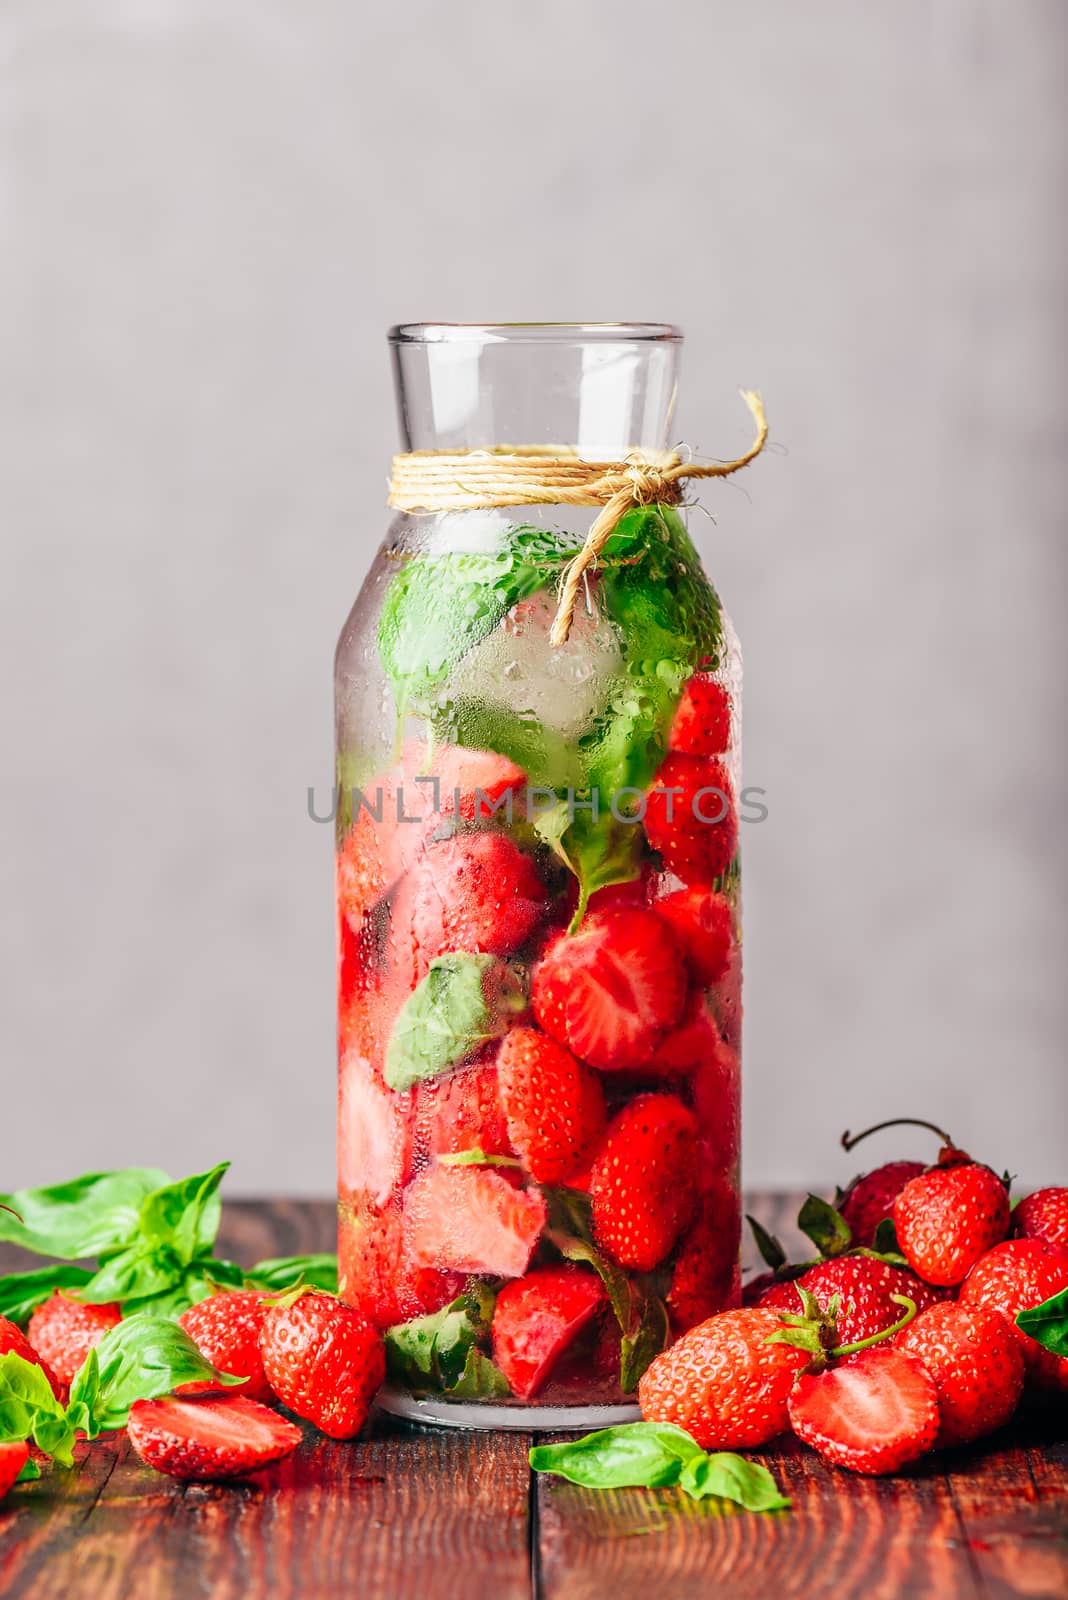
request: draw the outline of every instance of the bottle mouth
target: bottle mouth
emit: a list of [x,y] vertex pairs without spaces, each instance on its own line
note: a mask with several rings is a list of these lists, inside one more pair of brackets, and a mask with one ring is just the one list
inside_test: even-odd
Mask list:
[[393,345],[463,343],[480,345],[496,343],[550,344],[647,342],[680,343],[683,338],[682,330],[675,325],[656,323],[556,323],[546,322],[489,324],[428,322],[395,325],[389,330],[388,341]]

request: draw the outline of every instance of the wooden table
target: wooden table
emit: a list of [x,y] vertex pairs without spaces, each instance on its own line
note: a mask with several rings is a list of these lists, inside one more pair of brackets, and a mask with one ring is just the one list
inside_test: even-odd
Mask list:
[[[993,1444],[936,1458],[908,1475],[871,1481],[831,1469],[791,1441],[765,1454],[795,1506],[791,1513],[755,1517],[668,1490],[595,1493],[529,1473],[526,1454],[534,1436],[410,1428],[378,1417],[358,1443],[333,1444],[312,1431],[295,1457],[245,1482],[227,1486],[180,1485],[142,1467],[121,1434],[80,1448],[78,1466],[16,1489],[0,1507],[0,1593],[5,1599],[244,1600],[357,1596],[361,1600],[521,1600],[685,1600],[705,1595],[731,1600],[772,1600],[792,1596],[871,1600],[911,1597],[1065,1600],[1068,1595],[1068,1414],[1048,1407],[1032,1412]],[[228,1205],[220,1243],[238,1261],[332,1247],[333,1207],[326,1202]],[[781,1232],[797,1201],[752,1196],[751,1207]],[[17,1252],[0,1252],[0,1270],[9,1270]]]

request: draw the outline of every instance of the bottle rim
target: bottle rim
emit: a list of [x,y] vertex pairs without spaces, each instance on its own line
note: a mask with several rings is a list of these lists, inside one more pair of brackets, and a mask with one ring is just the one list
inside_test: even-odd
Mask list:
[[605,323],[521,322],[493,324],[428,322],[399,324],[388,329],[388,342],[394,345],[454,343],[536,343],[541,344],[649,342],[680,343],[683,338],[683,330],[672,324],[635,322]]

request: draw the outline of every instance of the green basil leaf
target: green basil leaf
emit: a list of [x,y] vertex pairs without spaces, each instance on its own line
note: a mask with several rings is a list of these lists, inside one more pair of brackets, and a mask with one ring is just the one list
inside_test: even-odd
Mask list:
[[175,1322],[148,1312],[128,1317],[111,1329],[91,1352],[71,1385],[70,1408],[83,1403],[90,1419],[86,1431],[91,1438],[101,1431],[125,1426],[131,1406],[138,1400],[158,1398],[186,1382],[211,1380],[226,1386],[240,1385],[246,1380],[221,1373],[206,1360],[188,1334]]
[[40,1480],[41,1471],[37,1462],[32,1458],[28,1458],[24,1463],[16,1479],[16,1484]]
[[139,1234],[146,1244],[154,1250],[165,1249],[174,1254],[182,1266],[188,1266],[195,1256],[208,1252],[214,1244],[221,1217],[221,1204],[218,1189],[230,1163],[222,1162],[208,1172],[194,1175],[159,1188],[144,1199],[139,1216]]
[[810,1193],[803,1203],[798,1216],[798,1227],[812,1242],[823,1257],[839,1256],[849,1249],[853,1237],[847,1221],[827,1201]]
[[747,1214],[747,1220],[763,1261],[772,1271],[776,1271],[787,1263],[786,1252],[777,1238],[769,1232],[751,1215]]
[[[637,823],[621,822],[612,815],[610,803],[612,795],[596,792],[597,815],[560,800],[550,809],[538,812],[532,820],[535,830],[579,881],[578,905],[571,924],[571,931],[576,931],[583,919],[590,896],[600,888],[632,881],[640,875],[644,849],[642,830]],[[590,795],[578,795],[584,804]]]
[[597,1431],[579,1439],[558,1444],[537,1446],[530,1450],[529,1461],[534,1471],[554,1474],[587,1488],[604,1489],[669,1486],[677,1483],[685,1463],[703,1455],[701,1448],[686,1431],[671,1424],[636,1422]]
[[506,1030],[510,1018],[526,1008],[526,998],[516,971],[492,955],[458,952],[435,957],[427,974],[398,1013],[386,1054],[384,1076],[390,1087],[399,1092],[459,1065],[467,1056]]
[[490,1400],[507,1398],[511,1393],[509,1384],[503,1373],[495,1365],[476,1345],[468,1350],[463,1370],[457,1380],[449,1386],[447,1392],[452,1399],[467,1399]]
[[472,1393],[471,1384],[487,1381],[488,1375],[470,1358],[478,1341],[488,1336],[496,1297],[486,1285],[476,1285],[438,1312],[414,1319],[389,1329],[385,1335],[387,1369],[393,1377],[414,1389],[452,1393],[458,1383],[465,1382],[465,1392]]
[[9,1352],[0,1357],[0,1441],[21,1441],[32,1437],[40,1448],[67,1466],[71,1465],[74,1433],[67,1421],[63,1406],[56,1398],[42,1369],[14,1352]]
[[0,1277],[0,1316],[19,1324],[25,1323],[36,1308],[47,1300],[55,1290],[79,1290],[94,1276],[89,1269],[72,1264],[54,1263],[34,1269]]
[[336,1294],[338,1289],[338,1260],[336,1254],[318,1253],[280,1258],[264,1259],[243,1275],[246,1287],[282,1291],[301,1281],[317,1289]]
[[708,1455],[702,1453],[685,1463],[679,1479],[680,1487],[695,1500],[710,1496],[727,1499],[750,1511],[761,1512],[789,1509],[792,1501],[782,1495],[769,1469],[735,1454],[725,1452]]
[[94,1257],[127,1243],[137,1231],[140,1209],[145,1196],[168,1181],[166,1174],[156,1169],[130,1168],[111,1172],[87,1174],[66,1183],[0,1195],[0,1204],[11,1209],[0,1211],[0,1239],[41,1254],[72,1260]]
[[632,1393],[637,1387],[640,1379],[654,1358],[666,1348],[670,1338],[670,1326],[666,1307],[658,1297],[650,1294],[644,1298],[637,1327],[624,1335],[621,1341],[620,1386],[624,1393]]
[[168,1252],[154,1250],[139,1242],[106,1259],[96,1273],[92,1275],[79,1292],[79,1297],[90,1304],[124,1303],[145,1299],[171,1292],[183,1279],[184,1268],[174,1255]]
[[1016,1315],[1015,1322],[1019,1329],[1045,1348],[1062,1357],[1068,1357],[1068,1289],[1065,1289],[1035,1307],[1022,1310]]
[[542,530],[515,530],[502,523],[503,543],[489,552],[451,551],[418,555],[405,560],[386,591],[380,615],[377,646],[401,716],[409,710],[432,711],[432,693],[445,683],[454,666],[470,649],[493,631],[513,605],[541,589],[561,563],[560,543]]

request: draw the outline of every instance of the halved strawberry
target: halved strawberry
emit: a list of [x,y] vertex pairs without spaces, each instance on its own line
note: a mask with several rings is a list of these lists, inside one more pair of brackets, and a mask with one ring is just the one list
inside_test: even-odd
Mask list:
[[337,1142],[339,1189],[346,1198],[364,1196],[383,1206],[395,1190],[402,1186],[410,1173],[412,1094],[398,1094],[381,1084],[369,1063],[355,1050],[350,1050],[340,1062]]
[[593,1168],[590,1186],[595,1241],[621,1266],[638,1271],[652,1271],[667,1255],[693,1213],[697,1197],[698,1129],[693,1115],[671,1094],[652,1093],[635,1096],[614,1119]]
[[493,1061],[473,1064],[453,1074],[428,1080],[418,1085],[414,1092],[416,1104],[413,1140],[416,1160],[425,1164],[428,1157],[478,1149],[489,1155],[514,1155],[501,1094],[498,1067]]
[[531,998],[536,1017],[544,1030],[582,1059],[603,1071],[639,1067],[651,1056],[667,1030],[678,1020],[685,999],[685,977],[679,948],[671,931],[653,911],[634,907],[587,916],[576,935],[560,934],[550,940],[535,968]]
[[686,683],[672,726],[669,743],[672,750],[706,756],[719,755],[726,751],[731,743],[732,723],[732,702],[726,688],[708,673],[697,672]]
[[932,1450],[940,1427],[936,1384],[918,1358],[898,1349],[877,1346],[850,1357],[818,1375],[801,1374],[788,1400],[789,1419],[796,1435],[833,1464],[860,1473],[876,1475],[894,1472]]
[[671,751],[665,759],[646,798],[645,832],[651,846],[660,852],[667,867],[687,885],[711,885],[722,876],[737,853],[738,824],[731,778],[721,760]]
[[176,1478],[213,1480],[244,1476],[289,1456],[301,1441],[301,1430],[265,1406],[243,1396],[231,1394],[223,1398],[180,1399],[172,1397],[135,1403],[131,1410],[127,1430],[134,1450],[147,1465]]
[[525,1271],[546,1220],[546,1202],[538,1190],[518,1190],[497,1172],[487,1168],[438,1166],[429,1169],[411,1184],[405,1200],[404,1221],[414,1262],[443,1271],[486,1273],[503,1277],[518,1277]]
[[737,1052],[722,1040],[704,993],[691,991],[681,1023],[664,1038],[646,1070],[654,1069],[660,1076],[689,1078],[693,1109],[698,1124],[702,1148],[701,1173],[726,1176],[734,1171],[740,1155],[740,1067]]
[[533,1027],[514,1027],[505,1037],[498,1056],[498,1073],[511,1141],[532,1176],[541,1183],[562,1183],[588,1160],[605,1127],[605,1097],[598,1077],[565,1047]]
[[29,1457],[29,1445],[25,1440],[24,1441],[0,1442],[0,1500],[2,1500],[17,1480]]
[[497,1298],[492,1325],[493,1358],[517,1397],[528,1400],[541,1388],[562,1354],[608,1299],[600,1279],[593,1271],[578,1265],[541,1266],[504,1286]]
[[696,886],[675,891],[654,904],[654,909],[670,926],[677,939],[694,982],[705,987],[715,984],[727,971],[733,943],[733,909],[725,896],[706,887]]
[[460,835],[430,843],[402,882],[391,908],[391,945],[398,969],[412,988],[423,978],[436,955],[456,950],[509,956],[527,942],[547,910],[547,891],[533,863],[506,834],[485,832]]
[[338,1242],[340,1298],[359,1309],[376,1328],[382,1330],[413,1318],[438,1311],[459,1295],[465,1282],[464,1274],[441,1271],[413,1260],[400,1206],[396,1201],[380,1212],[369,1207],[342,1205],[339,1216]]

